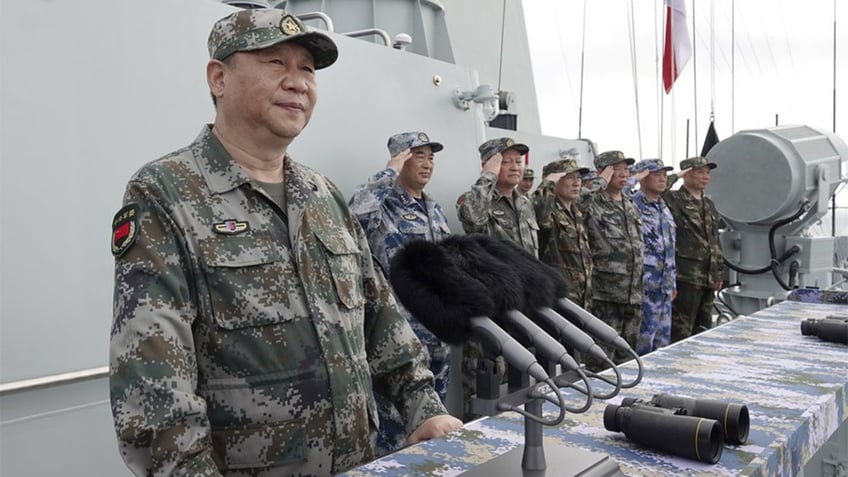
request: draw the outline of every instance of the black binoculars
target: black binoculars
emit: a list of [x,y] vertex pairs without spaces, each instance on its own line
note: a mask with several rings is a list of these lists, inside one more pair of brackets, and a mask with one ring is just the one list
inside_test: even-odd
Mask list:
[[748,410],[745,405],[730,404],[718,401],[694,399],[663,394],[657,394],[649,401],[627,398],[623,399],[621,405],[607,405],[604,416],[605,429],[616,432],[622,432],[630,439],[641,444],[676,455],[710,463],[717,463],[722,453],[722,441],[731,444],[742,444],[746,442],[750,426]]
[[829,316],[824,319],[806,319],[801,322],[801,333],[805,336],[816,336],[825,341],[848,344],[848,317]]
[[[686,415],[716,420],[722,425],[724,442],[733,445],[744,444],[747,440],[750,424],[747,406],[722,402],[713,400],[708,400],[680,397],[667,394],[655,394],[649,403],[662,408],[671,409],[681,408],[686,411]],[[630,405],[638,400],[626,398],[622,401],[622,405]]]

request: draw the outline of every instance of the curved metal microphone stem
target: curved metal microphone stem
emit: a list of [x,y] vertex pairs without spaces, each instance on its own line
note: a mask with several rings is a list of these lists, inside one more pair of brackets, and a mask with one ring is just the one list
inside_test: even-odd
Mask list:
[[638,372],[636,379],[630,383],[622,384],[622,388],[631,388],[635,386],[641,382],[643,375],[644,371],[643,364],[640,358],[636,352],[632,348],[628,351],[634,358],[637,364],[638,369],[637,374]]
[[[596,390],[593,394],[594,398],[606,400],[614,397],[619,394],[623,386],[621,382],[621,374],[619,369],[612,361],[607,358],[604,359],[610,364],[611,368],[615,374],[615,379],[611,379],[607,377],[590,371],[586,371],[585,376],[599,380],[613,386],[613,390],[606,394],[598,393]],[[586,391],[573,383],[563,379],[556,382],[561,385],[561,386],[571,388],[585,394]]]
[[[560,424],[564,419],[567,406],[565,404],[563,396],[552,379],[548,378],[543,382],[552,389],[557,396],[558,400],[554,403],[558,405],[560,411],[558,417],[552,421],[543,419],[516,406],[506,403],[502,403],[498,405],[498,410],[503,411],[513,411],[520,414],[528,419],[543,425],[554,426]],[[535,389],[531,393],[531,397],[548,400],[547,393],[541,392]],[[543,383],[537,383],[537,387]]]
[[613,386],[613,391],[605,394],[591,391],[591,387],[584,389],[565,379],[554,379],[560,386],[574,389],[584,394],[591,393],[592,397],[599,399],[609,399],[617,395],[621,389],[621,374],[613,362],[609,360],[604,352],[589,335],[551,308],[547,307],[542,307],[534,311],[534,317],[545,326],[561,340],[572,346],[575,350],[593,357],[599,360],[603,360],[609,363],[616,375],[616,380],[612,381],[608,378],[589,373],[589,375]]
[[[635,358],[638,366],[637,376],[633,381],[621,384],[621,388],[630,388],[635,386],[641,381],[644,372],[643,365],[640,358],[625,340],[619,336],[615,330],[601,320],[567,298],[560,298],[555,301],[557,310],[561,311],[564,317],[582,329],[585,330],[600,342],[618,349],[629,354]],[[597,379],[603,379],[596,375]]]
[[569,354],[563,345],[520,311],[514,310],[509,310],[504,313],[505,322],[508,327],[516,330],[525,339],[528,346],[533,346],[538,354],[560,364],[563,370],[579,372],[589,392],[585,394],[587,398],[583,406],[579,408],[566,407],[567,411],[575,413],[585,412],[592,405],[593,394],[591,390],[591,385],[585,375],[580,370],[580,366]]

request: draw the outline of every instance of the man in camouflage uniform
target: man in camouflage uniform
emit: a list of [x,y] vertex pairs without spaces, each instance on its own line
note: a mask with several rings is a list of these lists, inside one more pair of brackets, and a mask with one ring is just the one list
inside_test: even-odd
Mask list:
[[[635,348],[641,321],[643,265],[641,215],[631,199],[623,191],[627,185],[629,176],[628,168],[634,161],[625,157],[620,151],[608,151],[598,155],[594,162],[599,176],[596,180],[601,186],[597,190],[585,189],[581,192],[580,208],[587,227],[593,262],[592,285],[593,295],[592,312],[616,330],[631,346]],[[607,349],[608,356],[619,363],[631,357],[620,351]],[[588,360],[586,366],[593,370],[599,369],[603,364]]]
[[518,185],[517,189],[520,194],[530,198],[530,192],[533,186],[535,178],[534,170],[530,168],[525,168],[523,174],[522,179]]
[[121,209],[113,221],[112,252],[116,259],[114,309],[110,348],[110,396],[121,456],[137,475],[332,475],[373,459],[377,420],[372,385],[390,397],[404,416],[411,442],[438,436],[460,424],[446,413],[435,391],[423,348],[395,306],[388,284],[373,264],[365,235],[332,182],[286,155],[287,147],[308,123],[317,98],[314,71],[331,65],[337,58],[337,47],[327,35],[308,31],[297,18],[281,9],[240,10],[216,22],[210,35],[207,80],[217,108],[214,125],[204,126],[193,144],[142,167],[129,182]]
[[[516,187],[523,178],[524,162],[522,157],[529,152],[529,146],[515,142],[511,138],[504,137],[485,141],[478,147],[482,163],[482,173],[473,186],[458,198],[456,205],[459,219],[466,233],[482,233],[501,239],[513,241],[538,258],[538,228],[531,200],[517,191]],[[470,411],[471,398],[476,392],[476,371],[483,352],[478,342],[471,340],[462,347],[462,367],[464,419],[468,420],[475,417]],[[498,372],[504,373],[506,365],[500,356],[496,362]]]
[[575,159],[565,159],[552,162],[544,166],[542,182],[534,194],[533,202],[539,229],[540,260],[559,269],[568,285],[567,297],[582,307],[590,309],[592,297],[591,279],[592,269],[592,257],[582,213],[578,210],[577,201],[580,196],[582,174],[586,173],[590,169],[580,167]]
[[[349,202],[351,210],[358,219],[364,230],[374,257],[388,277],[390,259],[403,244],[412,240],[438,241],[450,235],[444,210],[423,190],[432,177],[434,162],[434,154],[444,149],[441,143],[431,141],[425,132],[406,132],[390,136],[388,143],[390,158],[385,168],[369,178],[367,182],[356,191]],[[435,375],[435,388],[442,402],[446,400],[450,358],[450,347],[437,338],[399,304],[402,312],[416,334],[428,350],[430,370]],[[390,401],[377,392],[377,402],[381,425],[377,441],[377,452],[381,456],[405,446],[407,434],[403,419]]]
[[646,354],[654,350],[668,345],[670,341],[672,304],[676,292],[675,239],[676,229],[674,219],[669,208],[661,197],[667,186],[667,173],[673,168],[665,165],[660,159],[644,159],[633,165],[634,179],[639,181],[641,187],[632,197],[634,203],[641,213],[644,263],[642,315],[642,320],[636,347],[636,352],[640,355]]
[[669,190],[678,177],[673,174],[669,179],[669,189],[662,195],[674,217],[677,228],[676,240],[677,296],[673,303],[671,337],[672,343],[688,337],[712,326],[712,310],[715,294],[722,287],[725,268],[719,237],[719,216],[712,200],[703,194],[710,181],[710,171],[717,166],[703,157],[692,157],[681,162],[679,178],[683,178],[683,186],[677,190]]
[[532,204],[529,198],[518,193],[516,186],[522,180],[524,165],[522,156],[528,153],[529,149],[526,145],[515,143],[511,138],[503,137],[484,142],[479,148],[482,164],[482,173],[470,190],[459,196],[456,205],[459,219],[466,233],[484,233],[494,237],[513,241],[538,257],[537,224]]

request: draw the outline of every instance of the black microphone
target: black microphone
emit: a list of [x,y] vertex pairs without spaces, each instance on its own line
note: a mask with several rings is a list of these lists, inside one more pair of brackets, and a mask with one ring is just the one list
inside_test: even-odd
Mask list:
[[541,322],[545,324],[547,328],[555,331],[559,338],[569,344],[577,351],[590,355],[600,361],[605,361],[607,358],[606,354],[595,342],[591,337],[561,315],[549,307],[544,307],[537,309],[533,316],[537,322]]
[[[564,317],[550,308],[556,306],[561,310],[560,302],[567,294],[568,288],[565,280],[557,269],[540,261],[525,249],[510,241],[496,239],[482,234],[466,235],[468,241],[474,242],[496,259],[504,262],[509,270],[516,274],[524,289],[525,313],[538,324],[550,330],[556,330],[562,339],[579,351],[591,355],[602,362],[607,359],[606,355],[583,330],[587,331],[600,341],[617,346],[625,346],[622,350],[630,349],[629,345],[609,326],[569,300],[570,305],[565,308],[572,311],[576,318]],[[569,321],[577,326],[568,326]]]
[[494,313],[490,316],[498,325],[514,332],[524,340],[524,346],[534,346],[539,354],[562,365],[566,370],[577,370],[579,366],[562,345],[518,309],[530,312],[537,308],[551,304],[554,298],[554,285],[546,276],[538,276],[535,266],[519,261],[517,265],[502,259],[502,256],[520,253],[526,254],[530,261],[537,261],[534,257],[516,245],[508,245],[503,241],[480,234],[469,234],[462,236],[451,236],[439,242],[439,246],[450,256],[453,262],[460,266],[474,279],[479,280],[496,300]]
[[559,298],[556,302],[555,308],[567,319],[590,334],[599,342],[613,346],[623,351],[627,352],[631,351],[630,345],[611,327],[569,299],[567,298]]
[[505,292],[506,287],[516,286],[516,290],[521,289],[506,277],[503,284],[491,283],[492,287],[502,290],[496,295],[484,283],[461,268],[456,256],[447,254],[451,248],[425,241],[412,241],[396,252],[391,261],[390,279],[396,295],[409,312],[440,340],[455,345],[464,343],[474,336],[480,338],[484,347],[503,356],[509,364],[543,382],[550,378],[530,352],[486,316],[496,314],[496,298],[500,307],[521,299],[518,293]]
[[524,335],[529,339],[530,345],[535,347],[538,353],[560,364],[564,370],[574,371],[579,369],[579,365],[560,342],[552,337],[540,327],[524,314],[516,310],[510,310],[505,313],[506,318],[510,324],[520,329]]

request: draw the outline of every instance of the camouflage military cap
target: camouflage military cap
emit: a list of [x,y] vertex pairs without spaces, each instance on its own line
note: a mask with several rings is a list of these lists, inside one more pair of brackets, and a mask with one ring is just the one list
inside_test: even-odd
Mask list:
[[426,133],[417,131],[395,134],[389,138],[387,145],[391,156],[395,156],[400,152],[404,150],[422,146],[429,145],[434,153],[442,150],[444,146],[440,143],[431,141]]
[[707,167],[710,169],[714,169],[718,166],[714,163],[710,162],[704,157],[697,156],[695,157],[687,158],[680,163],[680,169],[682,170],[690,168],[694,169],[703,167]]
[[312,55],[316,69],[328,67],[338,59],[338,48],[330,37],[320,32],[307,30],[306,26],[294,15],[285,10],[269,8],[239,10],[217,21],[213,26],[208,39],[208,48],[211,59],[223,60],[237,52],[259,50],[287,41],[292,41],[306,48]]
[[626,158],[621,151],[606,151],[596,156],[594,163],[595,167],[600,170],[608,166],[624,162],[626,162],[628,166],[634,164],[635,160],[631,158]]
[[641,172],[646,170],[650,172],[665,171],[670,171],[674,168],[670,166],[665,166],[661,159],[644,159],[637,162],[632,168],[632,172],[637,173]]
[[522,155],[529,153],[529,147],[523,144],[515,143],[514,140],[508,137],[503,137],[489,140],[480,145],[478,149],[481,156],[481,161],[485,162],[491,157],[508,149],[514,149]]
[[564,159],[551,162],[543,167],[543,177],[547,177],[549,174],[560,173],[569,174],[573,172],[578,172],[582,177],[585,173],[589,172],[589,168],[582,167],[573,159]]
[[530,168],[525,168],[523,174],[523,179],[535,179],[534,170]]

